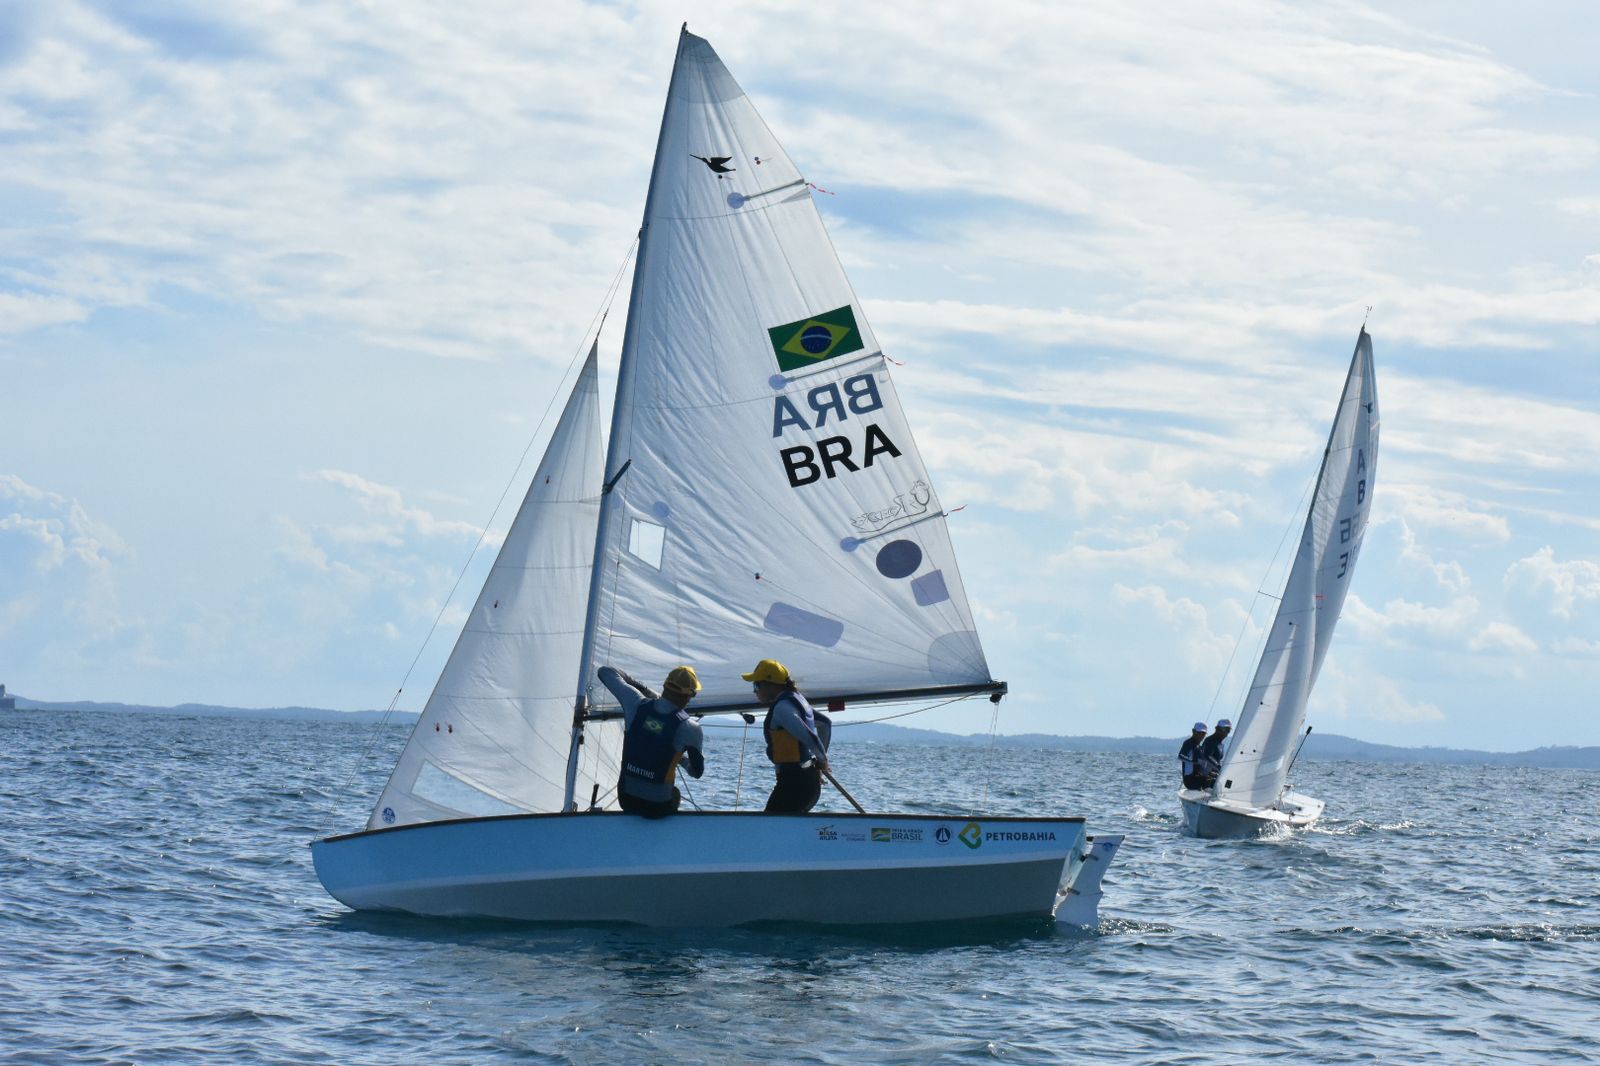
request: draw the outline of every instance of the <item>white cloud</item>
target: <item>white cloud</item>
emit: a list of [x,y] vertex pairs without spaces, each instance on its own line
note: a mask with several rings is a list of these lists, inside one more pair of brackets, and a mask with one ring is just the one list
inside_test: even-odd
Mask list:
[[1588,640],[1576,637],[1569,637],[1557,641],[1552,650],[1558,654],[1567,656],[1600,658],[1600,639]]
[[1500,653],[1514,655],[1531,655],[1538,651],[1538,644],[1521,630],[1512,624],[1501,622],[1493,622],[1482,628],[1469,641],[1468,646],[1473,652]]
[[105,573],[110,569],[113,557],[127,554],[127,549],[120,536],[107,525],[91,520],[76,500],[32,486],[15,475],[0,474],[0,509],[10,509],[10,514],[0,514],[0,532],[8,531],[35,544],[34,566],[41,572],[53,571],[72,560],[97,573]]
[[78,638],[87,641],[103,640],[129,627],[119,609],[114,566],[133,555],[114,529],[90,517],[76,499],[32,485],[16,475],[0,473],[0,572],[8,578],[0,587],[0,602],[9,601],[8,615],[37,615],[41,609],[51,611],[53,624],[46,628],[53,634],[64,619],[79,629]]
[[1547,599],[1550,613],[1562,619],[1571,620],[1579,602],[1600,601],[1600,562],[1584,559],[1556,562],[1554,548],[1546,545],[1531,555],[1513,563],[1504,575],[1506,588]]
[[[1195,567],[1183,558],[1185,543],[1190,530],[1184,522],[1173,520],[1155,525],[1127,529],[1111,528],[1078,531],[1069,546],[1048,558],[1047,569],[1060,573],[1077,575],[1092,571],[1174,578],[1195,578]],[[1223,575],[1214,572],[1203,577],[1207,581]],[[1246,583],[1236,578],[1229,583],[1242,586]],[[1140,591],[1160,591],[1152,586]]]
[[1340,618],[1360,637],[1389,643],[1418,641],[1437,644],[1454,644],[1462,638],[1481,611],[1479,601],[1471,595],[1457,595],[1445,606],[1433,606],[1401,598],[1392,599],[1385,603],[1381,611],[1373,609],[1356,594],[1350,593]]
[[34,565],[41,572],[47,572],[60,566],[66,558],[65,542],[47,520],[28,518],[17,513],[0,517],[0,533],[13,533],[36,542],[39,546],[35,553]]
[[1505,542],[1511,538],[1510,523],[1505,515],[1492,513],[1460,493],[1425,485],[1389,482],[1382,485],[1386,507],[1403,518],[1408,545],[1414,543],[1413,525],[1465,536],[1477,542]]
[[1355,673],[1348,673],[1340,669],[1331,661],[1322,674],[1310,706],[1312,718],[1330,717],[1342,721],[1362,721],[1401,725],[1444,721],[1446,716],[1440,707],[1430,701],[1409,698],[1396,680],[1368,669]]
[[477,537],[480,529],[467,522],[440,520],[424,509],[407,505],[401,492],[395,488],[377,483],[350,472],[325,469],[307,477],[343,488],[355,497],[365,511],[387,521],[383,524],[359,526],[349,525],[333,526],[323,532],[333,540],[351,543],[380,543],[397,547],[403,542],[405,532],[414,532],[426,537]]
[[1427,574],[1445,591],[1458,594],[1469,592],[1471,584],[1463,566],[1455,560],[1443,563],[1437,562],[1426,551],[1419,547],[1416,536],[1408,523],[1402,519],[1398,521],[1402,541],[1401,560],[1419,571]]
[[1589,197],[1562,197],[1555,200],[1554,205],[1558,210],[1582,219],[1589,219],[1600,220],[1600,197],[1591,196]]
[[1369,679],[1370,699],[1359,716],[1372,718],[1384,722],[1407,723],[1435,721],[1444,721],[1446,716],[1438,706],[1425,700],[1413,700],[1407,697],[1395,681],[1381,676],[1374,676]]
[[1186,663],[1197,672],[1210,678],[1219,677],[1234,648],[1235,640],[1228,635],[1215,633],[1211,630],[1207,611],[1204,606],[1186,597],[1172,598],[1165,589],[1153,584],[1134,588],[1119,583],[1112,586],[1112,601],[1123,608],[1144,610],[1156,616],[1173,635]]
[[83,305],[73,300],[25,293],[17,294],[0,292],[0,333],[21,333],[47,326],[83,321],[89,312]]

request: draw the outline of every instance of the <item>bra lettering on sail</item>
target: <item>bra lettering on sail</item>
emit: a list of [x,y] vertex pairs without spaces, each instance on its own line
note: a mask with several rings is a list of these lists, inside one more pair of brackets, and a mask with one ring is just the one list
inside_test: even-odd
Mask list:
[[834,436],[818,440],[815,451],[807,444],[784,449],[780,452],[791,487],[795,488],[814,483],[823,478],[834,479],[841,471],[856,472],[871,468],[877,456],[883,454],[898,458],[901,452],[878,425],[867,426],[858,464],[854,458],[851,438],[844,436]]

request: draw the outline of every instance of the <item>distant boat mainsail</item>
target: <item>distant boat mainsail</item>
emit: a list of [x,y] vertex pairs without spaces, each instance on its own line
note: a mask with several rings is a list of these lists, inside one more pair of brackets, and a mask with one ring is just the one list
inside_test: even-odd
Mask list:
[[1217,796],[1259,808],[1277,803],[1286,785],[1290,762],[1305,719],[1308,698],[1329,648],[1355,566],[1370,512],[1378,449],[1379,419],[1370,337],[1363,328],[1358,339],[1296,555],[1261,658],[1216,784]]
[[[579,656],[599,505],[601,454],[596,351],[591,350],[499,554],[430,698],[370,818],[369,829],[478,815],[560,811],[566,786],[572,715],[571,666]],[[592,724],[580,755],[576,781],[587,799],[591,784],[614,789],[621,746],[620,722]]]
[[647,202],[613,420],[586,650],[579,686],[590,709],[612,706],[610,695],[593,681],[598,663],[623,664],[640,678],[658,678],[680,661],[694,664],[705,687],[695,706],[705,710],[753,705],[750,686],[739,677],[760,658],[779,657],[814,695],[865,698],[897,691],[995,689],[966,601],[940,504],[901,409],[880,348],[832,247],[806,182],[707,42],[687,32],[681,37]]

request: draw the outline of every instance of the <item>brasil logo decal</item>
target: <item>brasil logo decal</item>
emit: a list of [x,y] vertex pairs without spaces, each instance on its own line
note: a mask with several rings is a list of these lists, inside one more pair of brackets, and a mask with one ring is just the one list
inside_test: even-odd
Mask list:
[[850,305],[803,320],[769,328],[769,335],[780,371],[803,370],[830,359],[863,349],[864,345]]

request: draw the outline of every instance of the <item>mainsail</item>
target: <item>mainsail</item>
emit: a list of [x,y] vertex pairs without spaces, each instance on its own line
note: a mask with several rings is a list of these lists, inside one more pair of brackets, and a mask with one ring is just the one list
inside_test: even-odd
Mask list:
[[[561,811],[567,773],[572,706],[571,670],[579,655],[599,508],[601,465],[596,353],[592,348],[479,597],[416,726],[370,818],[369,829],[476,815]],[[620,722],[592,725],[581,750],[576,782],[586,801],[595,782],[605,794],[614,789],[621,743]]]
[[1305,718],[1307,701],[1331,642],[1357,559],[1370,512],[1378,448],[1379,420],[1370,337],[1363,328],[1358,339],[1297,552],[1282,598],[1217,782],[1217,795],[1258,807],[1276,804],[1285,786],[1296,742]]
[[615,706],[593,677],[596,666],[612,663],[653,684],[679,662],[694,664],[705,687],[695,706],[703,710],[752,705],[750,686],[739,677],[762,657],[783,660],[812,696],[871,697],[895,692],[996,690],[977,636],[938,499],[904,418],[883,354],[835,254],[805,180],[708,43],[684,30],[669,91],[645,213],[613,420],[579,693],[590,710]]

